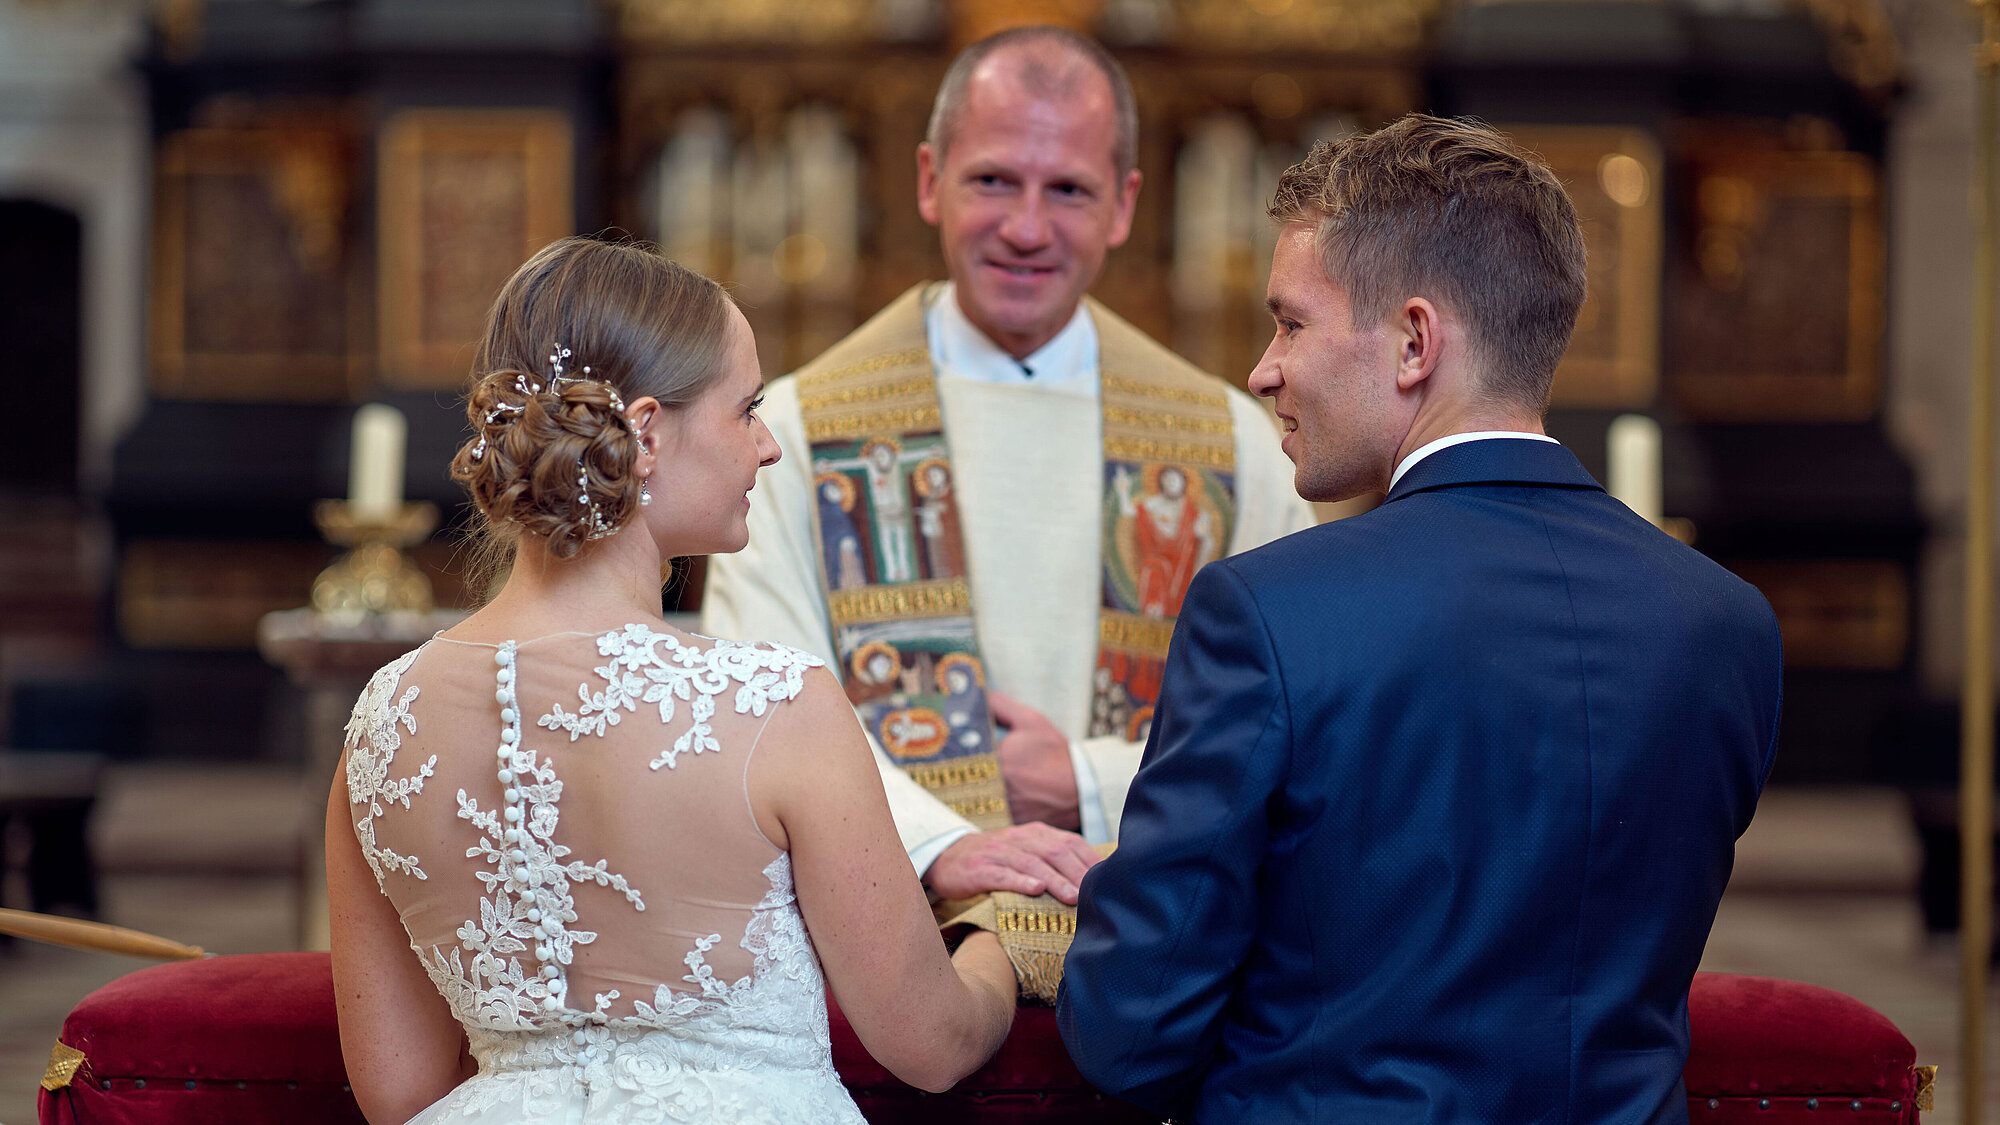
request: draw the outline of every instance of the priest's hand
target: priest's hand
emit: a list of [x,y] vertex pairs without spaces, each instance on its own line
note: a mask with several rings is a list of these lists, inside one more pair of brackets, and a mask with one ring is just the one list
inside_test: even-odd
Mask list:
[[1036,821],[1073,831],[1081,828],[1077,782],[1067,739],[1043,713],[998,691],[988,691],[987,698],[995,723],[1008,729],[997,745],[997,755],[1013,819],[1018,825]]
[[970,833],[946,847],[925,873],[924,882],[943,899],[963,898],[998,890],[1034,895],[1049,893],[1066,904],[1075,905],[1082,874],[1101,857],[1081,836],[1041,823],[1025,823],[998,830]]

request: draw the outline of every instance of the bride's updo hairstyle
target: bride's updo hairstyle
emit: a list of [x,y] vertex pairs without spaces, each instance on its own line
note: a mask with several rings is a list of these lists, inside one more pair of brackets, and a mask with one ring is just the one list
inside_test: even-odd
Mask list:
[[[665,258],[648,246],[579,237],[562,238],[531,257],[503,286],[488,316],[466,407],[473,433],[450,464],[452,476],[466,484],[479,515],[480,562],[503,565],[525,535],[544,542],[552,557],[570,559],[589,541],[605,537],[624,525],[638,510],[642,481],[631,471],[639,447],[624,406],[648,395],[670,410],[695,400],[722,371],[732,300],[718,284]],[[672,481],[654,479],[652,490],[671,489]]]

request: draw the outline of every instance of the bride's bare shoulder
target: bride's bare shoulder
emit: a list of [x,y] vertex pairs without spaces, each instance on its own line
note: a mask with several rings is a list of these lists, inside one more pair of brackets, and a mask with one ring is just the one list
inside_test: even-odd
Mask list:
[[795,688],[785,694],[786,705],[773,715],[766,730],[766,740],[786,741],[800,736],[820,744],[850,732],[865,747],[853,706],[834,672],[819,658],[787,646],[768,643],[757,646],[795,668]]

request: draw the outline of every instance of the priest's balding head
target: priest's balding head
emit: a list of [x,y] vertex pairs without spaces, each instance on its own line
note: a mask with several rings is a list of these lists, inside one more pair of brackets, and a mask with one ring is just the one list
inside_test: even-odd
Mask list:
[[1141,177],[1136,168],[1136,110],[1123,69],[1099,43],[1053,26],[1010,29],[970,45],[953,63],[941,85],[918,160],[920,213],[939,230],[944,255],[961,309],[975,326],[1016,358],[1028,356],[1060,332],[1101,270],[1106,253],[1127,240]]

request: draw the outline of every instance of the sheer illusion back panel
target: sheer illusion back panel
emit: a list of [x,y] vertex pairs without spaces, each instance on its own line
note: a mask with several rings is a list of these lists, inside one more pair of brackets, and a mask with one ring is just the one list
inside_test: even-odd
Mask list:
[[[391,688],[388,738],[399,739],[388,779],[429,775],[404,809],[390,797],[379,815],[357,805],[356,819],[371,819],[375,846],[384,857],[383,885],[420,954],[442,959],[519,958],[524,977],[562,978],[562,1007],[622,1018],[660,987],[700,995],[751,976],[753,957],[742,942],[754,912],[773,890],[766,870],[781,853],[757,827],[746,787],[746,770],[774,703],[737,711],[740,682],[702,684],[698,658],[713,642],[636,628],[619,633],[554,635],[507,647],[435,639],[415,654]],[[523,1017],[488,1001],[479,1005],[479,1022],[496,1027],[520,1026]],[[501,770],[531,761],[532,768],[513,770],[511,807]],[[513,706],[502,703],[511,667]]]

